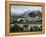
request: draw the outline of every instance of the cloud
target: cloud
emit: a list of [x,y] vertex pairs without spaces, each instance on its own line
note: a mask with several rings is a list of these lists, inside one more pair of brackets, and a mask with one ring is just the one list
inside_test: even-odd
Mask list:
[[22,9],[16,8],[18,9],[11,9],[11,12],[15,14],[21,14],[25,12],[26,11],[28,11],[28,9]]

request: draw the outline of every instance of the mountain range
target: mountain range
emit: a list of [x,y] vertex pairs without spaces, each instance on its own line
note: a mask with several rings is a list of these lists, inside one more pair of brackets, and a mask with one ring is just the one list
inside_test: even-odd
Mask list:
[[38,10],[31,11],[29,10],[27,11],[23,12],[25,13],[19,14],[12,14],[11,12],[11,16],[19,16],[17,17],[22,16],[26,16],[24,15],[28,16],[26,15],[35,16],[35,12],[36,13],[40,16],[41,16],[41,12]]

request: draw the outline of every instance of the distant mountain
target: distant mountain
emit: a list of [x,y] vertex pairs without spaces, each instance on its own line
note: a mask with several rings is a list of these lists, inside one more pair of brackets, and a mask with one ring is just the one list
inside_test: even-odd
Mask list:
[[16,15],[14,16],[21,16],[30,15],[28,14],[32,12],[28,10],[29,11],[25,11],[24,13]]
[[21,16],[30,15],[28,14],[32,12],[28,10],[29,11],[25,11],[25,12],[21,14],[15,14],[17,15],[13,14],[15,15],[11,14],[14,16]]
[[19,17],[20,16],[21,17],[27,15],[25,16],[30,15],[31,17],[35,17],[36,15],[41,17],[42,15],[42,13],[38,10],[31,11],[29,10],[27,11],[23,12],[25,13],[19,14],[12,14],[11,12],[11,16],[15,16]]
[[37,11],[33,11],[30,13],[28,14],[32,17],[36,17],[37,16],[42,17],[42,13],[40,11],[36,10]]

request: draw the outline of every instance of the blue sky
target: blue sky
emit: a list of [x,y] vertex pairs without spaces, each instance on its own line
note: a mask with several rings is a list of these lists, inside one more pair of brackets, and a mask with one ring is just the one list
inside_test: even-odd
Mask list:
[[17,15],[24,13],[26,11],[30,10],[31,11],[38,10],[42,11],[41,7],[39,6],[24,6],[16,5],[12,5],[11,8],[11,13]]

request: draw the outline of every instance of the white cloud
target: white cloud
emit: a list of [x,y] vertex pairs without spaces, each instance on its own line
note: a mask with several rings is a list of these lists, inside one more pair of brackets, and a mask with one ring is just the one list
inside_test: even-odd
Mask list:
[[11,9],[11,13],[14,14],[21,14],[25,12],[26,11],[28,11],[28,9]]

